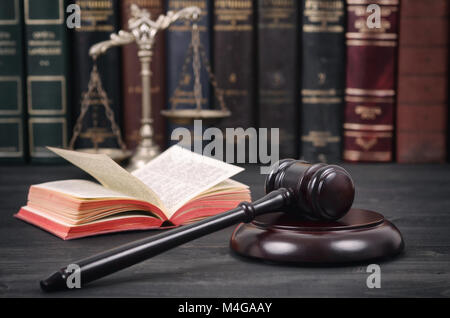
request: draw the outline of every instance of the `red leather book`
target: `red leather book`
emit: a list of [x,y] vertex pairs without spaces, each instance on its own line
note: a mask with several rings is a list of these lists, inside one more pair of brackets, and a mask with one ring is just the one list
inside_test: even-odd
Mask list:
[[[344,147],[343,158],[348,161],[362,161],[387,162],[393,160],[394,111],[396,92],[396,64],[398,29],[398,18],[399,0],[347,0],[348,7],[346,42],[347,46],[346,95],[344,122]],[[371,4],[379,4],[381,16],[380,27],[370,28],[368,22],[373,21],[369,17],[374,11],[367,12],[367,7]]]
[[449,5],[447,0],[420,1],[416,0],[403,0],[400,12],[400,27],[399,50],[397,125],[397,161],[403,163],[443,162],[446,158],[447,104],[448,100],[447,84],[448,80],[448,25]]
[[41,228],[65,240],[108,233],[133,230],[159,229],[187,224],[233,209],[239,202],[251,200],[249,187],[230,178],[245,169],[193,153],[179,146],[173,146],[142,168],[130,174],[108,157],[56,148],[50,148],[51,151],[82,169],[102,184],[87,180],[63,180],[47,182],[31,186],[28,195],[27,205],[20,208],[15,217]]
[[[137,48],[136,44],[130,44],[123,47],[122,52],[122,68],[123,80],[122,84],[123,96],[123,111],[124,121],[123,123],[125,143],[129,149],[135,149],[139,141],[139,132],[142,116],[141,103],[142,90],[140,72],[140,64],[137,54]],[[165,55],[164,32],[160,32],[156,37],[153,53],[151,68],[152,75],[151,82],[151,91],[152,113],[154,133],[154,140],[161,148],[165,148],[165,121],[160,113],[165,107]],[[125,0],[121,2],[122,20],[122,29],[128,30],[128,21],[130,17],[130,5],[134,3],[150,12],[152,20],[156,20],[158,16],[164,12],[164,0]]]

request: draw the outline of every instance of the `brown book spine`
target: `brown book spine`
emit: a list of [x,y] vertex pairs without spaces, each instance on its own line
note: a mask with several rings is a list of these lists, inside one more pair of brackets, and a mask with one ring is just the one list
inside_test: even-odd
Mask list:
[[[348,0],[348,18],[346,40],[347,48],[346,95],[344,119],[344,159],[350,161],[363,161],[386,162],[391,161],[393,157],[394,110],[396,93],[395,81],[398,29],[398,0]],[[380,9],[380,25],[373,27],[370,22],[377,21],[370,18],[374,12],[367,9],[370,4],[377,4]]]
[[258,22],[257,34],[258,38],[258,111],[259,127],[268,128],[279,128],[280,138],[279,146],[281,157],[297,158],[298,101],[296,96],[298,87],[297,79],[298,39],[298,9],[297,2],[293,0],[265,0],[257,2]]
[[301,59],[302,63],[300,68],[301,80],[301,99],[300,124],[301,138],[300,147],[301,158],[310,162],[323,162],[334,163],[341,160],[342,138],[342,111],[344,104],[345,82],[345,57],[346,53],[345,40],[345,0],[303,0],[302,35],[301,33],[303,51]]
[[254,6],[252,0],[214,0],[214,44],[213,48],[214,62],[214,70],[217,80],[219,88],[224,90],[225,103],[233,114],[220,122],[220,127],[225,128],[229,128],[241,127],[246,128],[255,126],[254,102],[255,100],[254,84],[255,80],[255,69],[254,64],[256,60],[255,56],[254,35]]
[[403,0],[400,12],[399,62],[398,79],[397,134],[397,162],[405,163],[443,162],[446,158],[447,104],[448,100],[448,25],[449,5],[447,0],[433,0],[429,1],[411,0]]
[[[122,53],[123,95],[124,137],[126,144],[129,149],[135,149],[140,139],[139,130],[141,126],[142,110],[142,89],[140,73],[140,63],[137,54],[137,45],[135,43],[123,46]],[[165,122],[160,113],[165,107],[166,96],[165,87],[165,54],[164,31],[157,34],[154,46],[151,67],[152,78],[151,81],[151,91],[152,113],[154,133],[154,140],[160,147],[165,148]],[[142,8],[146,9],[150,12],[152,20],[156,20],[159,15],[164,13],[164,0],[125,0],[121,2],[122,20],[122,29],[128,30],[128,21],[130,17],[130,7],[133,3]]]

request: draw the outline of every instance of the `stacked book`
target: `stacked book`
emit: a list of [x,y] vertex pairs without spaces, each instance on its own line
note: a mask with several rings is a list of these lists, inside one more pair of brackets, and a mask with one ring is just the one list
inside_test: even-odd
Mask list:
[[[203,10],[199,21],[200,39],[232,116],[218,123],[218,128],[279,128],[280,157],[299,157],[311,161],[336,162],[342,160],[357,162],[442,162],[446,160],[448,139],[448,1],[393,0],[213,0],[119,0],[75,1],[81,10],[81,27],[68,29],[66,7],[74,1],[56,0],[1,0],[0,8],[0,161],[54,162],[59,158],[44,146],[67,147],[73,125],[80,113],[81,99],[87,88],[93,60],[88,55],[89,47],[121,29],[127,30],[131,3],[147,9],[153,19],[168,10],[179,10],[189,6],[198,6]],[[156,36],[152,64],[152,106],[156,142],[163,148],[171,144],[171,131],[178,126],[168,122],[159,113],[166,108],[195,108],[193,68],[181,75],[191,37],[191,26],[184,22],[177,22]],[[136,45],[132,44],[121,48],[113,48],[97,61],[104,87],[128,148],[134,150],[139,140],[141,87]],[[207,70],[203,67],[201,71],[202,91],[201,108],[217,108],[219,104],[209,83]],[[107,121],[105,112],[99,111],[95,119],[99,124]],[[76,147],[93,147],[88,138],[77,142]],[[106,139],[103,146],[114,146],[113,141]]]

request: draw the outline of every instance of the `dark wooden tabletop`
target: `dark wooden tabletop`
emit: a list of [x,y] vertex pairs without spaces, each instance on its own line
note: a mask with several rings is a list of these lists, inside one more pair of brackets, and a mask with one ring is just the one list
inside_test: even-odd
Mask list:
[[[376,165],[362,164],[358,165],[344,165],[353,176],[357,189],[354,207],[377,210],[397,225],[403,235],[406,243],[406,251],[397,258],[381,262],[381,289],[369,289],[366,284],[368,263],[341,267],[308,267],[282,266],[249,261],[233,255],[228,246],[233,226],[189,243],[147,261],[95,282],[82,289],[52,294],[51,296],[84,296],[184,297],[355,297],[376,296],[382,297],[401,296],[450,296],[450,165]],[[12,217],[26,201],[28,189],[31,184],[60,179],[77,178],[87,178],[86,174],[72,166],[0,166],[0,297],[17,296],[47,297],[39,288],[38,281],[57,269],[74,261],[130,241],[152,235],[158,231],[134,232],[106,235],[69,241],[64,241],[46,232]],[[250,185],[254,198],[262,196],[265,176],[259,174],[256,166],[249,166],[236,179]]]

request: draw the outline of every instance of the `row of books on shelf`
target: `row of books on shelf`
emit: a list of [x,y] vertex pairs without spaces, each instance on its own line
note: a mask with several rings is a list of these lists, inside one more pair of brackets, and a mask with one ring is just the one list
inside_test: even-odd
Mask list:
[[[80,113],[80,101],[87,90],[92,64],[88,52],[91,45],[109,38],[110,34],[122,29],[127,30],[131,3],[150,11],[152,19],[169,10],[178,10],[188,6],[198,6],[203,10],[199,22],[200,40],[210,61],[219,87],[223,90],[225,102],[233,114],[219,123],[218,127],[263,127],[280,129],[280,155],[284,157],[300,157],[310,161],[354,161],[443,162],[446,158],[448,67],[448,0],[423,1],[411,0],[374,0],[211,0],[80,0],[74,1],[81,9],[81,27],[70,30],[66,24],[66,9],[71,0],[1,0],[0,8],[0,160],[25,160],[29,157],[32,162],[49,162],[55,159],[45,146],[67,147],[73,125]],[[181,20],[157,35],[152,62],[152,102],[156,141],[164,149],[169,143],[170,132],[175,126],[167,122],[160,114],[161,110],[171,107],[195,108],[194,75],[191,68],[180,78],[191,38],[191,24]],[[98,59],[98,68],[116,120],[120,125],[128,148],[135,149],[139,139],[141,96],[140,69],[136,46],[132,44],[119,48],[113,48]],[[210,108],[217,104],[208,79],[207,67],[201,70],[202,92],[202,107]],[[106,115],[98,111],[91,121],[106,122]],[[91,147],[89,139],[81,138],[76,147]],[[379,9],[368,10],[369,4],[377,4]]]

